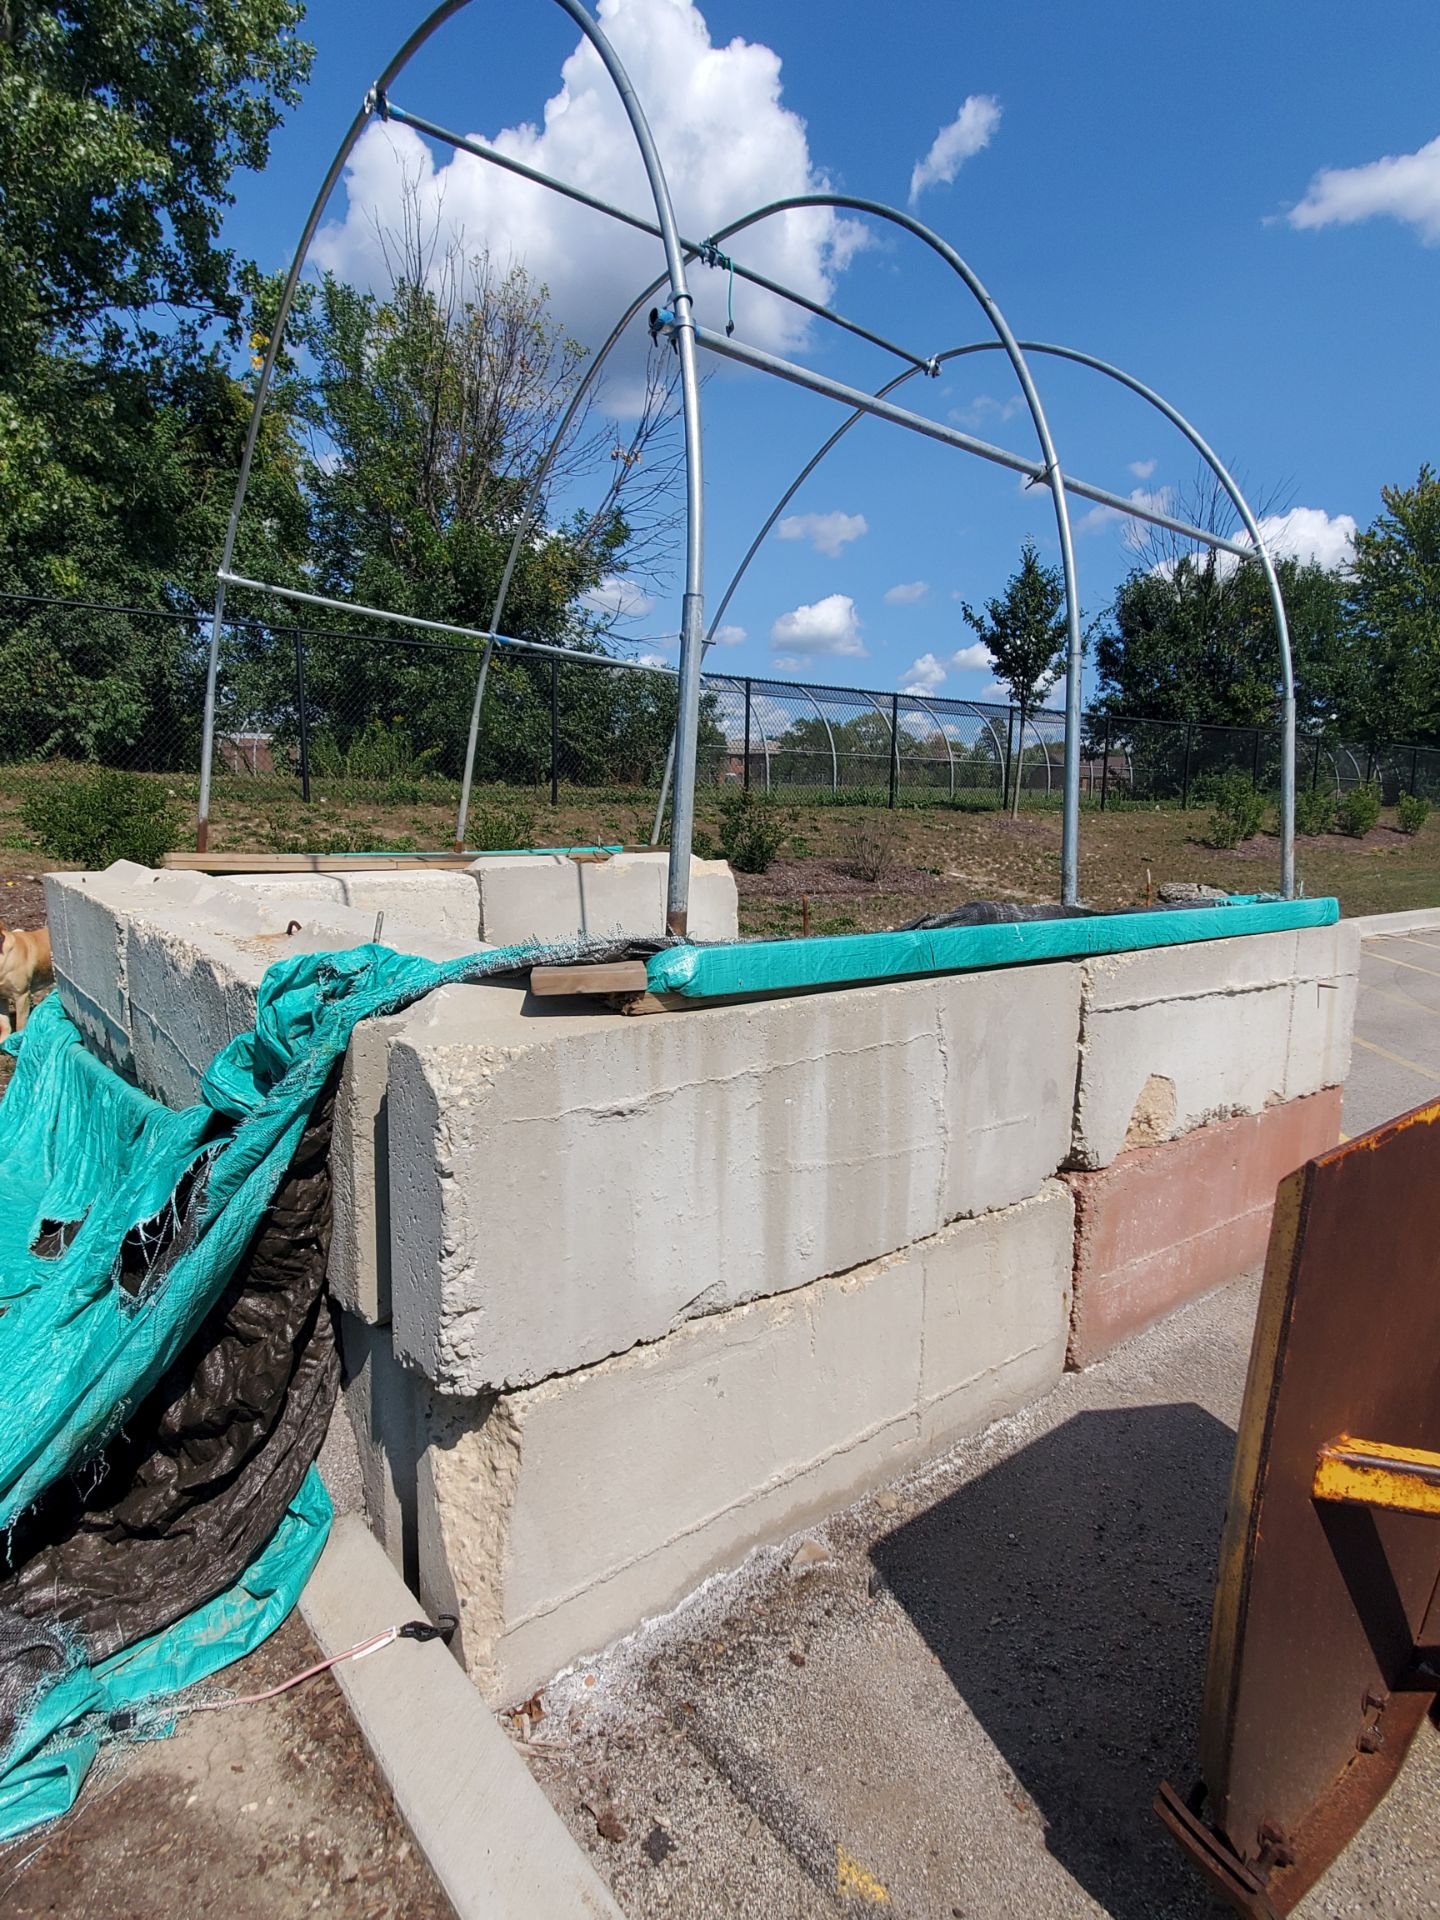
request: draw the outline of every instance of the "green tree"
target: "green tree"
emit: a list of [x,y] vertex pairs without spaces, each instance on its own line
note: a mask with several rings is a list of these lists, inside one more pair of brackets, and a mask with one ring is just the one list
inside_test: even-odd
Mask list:
[[[1094,712],[1159,721],[1244,727],[1271,726],[1277,721],[1281,676],[1274,613],[1263,571],[1255,562],[1238,563],[1209,549],[1202,558],[1186,553],[1155,566],[1138,566],[1122,584],[1094,647],[1099,689]],[[1298,718],[1301,730],[1348,730],[1358,725],[1365,701],[1363,666],[1346,625],[1342,577],[1317,565],[1286,558],[1277,563],[1294,661]]]
[[1426,463],[1412,488],[1382,488],[1383,509],[1369,528],[1358,534],[1345,597],[1352,646],[1365,664],[1366,694],[1358,736],[1373,743],[1388,740],[1429,741],[1440,735],[1440,475]]
[[1033,540],[1022,545],[1021,565],[1010,578],[1002,596],[990,599],[981,613],[962,601],[963,617],[989,651],[996,676],[1019,711],[1020,746],[1012,809],[1018,817],[1020,797],[1019,759],[1023,757],[1026,722],[1032,709],[1042,702],[1064,669],[1067,634],[1064,584],[1060,569],[1042,566]]
[[313,51],[296,37],[303,0],[50,0],[0,0],[0,382],[10,377],[35,352],[64,341],[113,356],[128,346],[150,352],[164,345],[177,315],[239,323],[243,305],[234,258],[218,241],[235,169],[262,167],[283,108],[297,104]]

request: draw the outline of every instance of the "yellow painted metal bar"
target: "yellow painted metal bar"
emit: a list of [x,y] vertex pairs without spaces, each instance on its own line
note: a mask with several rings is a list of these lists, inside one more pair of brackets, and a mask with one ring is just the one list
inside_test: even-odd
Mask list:
[[1341,1436],[1319,1449],[1312,1490],[1315,1499],[1440,1517],[1440,1453]]

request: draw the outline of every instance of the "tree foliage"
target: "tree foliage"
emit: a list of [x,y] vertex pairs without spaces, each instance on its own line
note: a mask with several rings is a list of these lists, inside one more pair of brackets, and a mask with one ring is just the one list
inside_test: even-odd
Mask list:
[[[990,652],[996,676],[1019,711],[1019,738],[1023,746],[1028,715],[1044,698],[1063,670],[1067,637],[1064,582],[1060,569],[1042,566],[1033,540],[1022,545],[1020,568],[1009,578],[1002,596],[989,600],[981,613],[962,601],[962,616]],[[1016,777],[1014,805],[1018,814],[1021,781]]]
[[47,0],[0,0],[0,380],[8,376],[39,348],[57,341],[117,353],[125,343],[158,350],[166,338],[156,308],[239,321],[243,302],[234,258],[218,241],[234,171],[262,167],[284,108],[297,103],[313,50],[296,37],[303,0]]
[[1355,654],[1366,664],[1365,728],[1357,736],[1369,740],[1432,740],[1440,735],[1440,475],[1429,464],[1422,465],[1415,486],[1382,488],[1382,510],[1370,527],[1358,535],[1346,593],[1346,612]]

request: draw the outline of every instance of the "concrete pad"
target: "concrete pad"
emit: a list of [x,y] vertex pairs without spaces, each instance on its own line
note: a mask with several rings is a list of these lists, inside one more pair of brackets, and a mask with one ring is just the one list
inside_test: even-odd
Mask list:
[[[462,1672],[441,1642],[399,1641],[362,1660],[342,1662],[332,1670],[404,1819],[461,1920],[623,1920],[623,1914]],[[339,1519],[299,1604],[307,1624],[326,1655],[333,1655],[417,1614],[416,1602],[360,1521],[348,1515]]]
[[258,898],[288,904],[299,900],[351,907],[373,915],[383,911],[388,925],[392,917],[445,939],[475,946],[479,939],[479,902],[476,884],[469,872],[379,870],[340,874],[264,874],[227,876],[231,883]]
[[[658,937],[665,932],[668,854],[657,852],[622,852],[602,861],[576,861],[565,855],[481,855],[469,869],[480,891],[480,933],[489,944],[503,946],[535,941],[557,942],[586,937]],[[738,894],[727,861],[691,859],[689,937],[698,941],[726,941],[738,938]]]
[[1432,907],[1356,917],[1348,923],[1356,928],[1363,941],[1379,936],[1440,931],[1440,905]]
[[1128,1149],[1103,1171],[1064,1175],[1076,1201],[1074,1302],[1069,1362],[1082,1368],[1187,1302],[1264,1263],[1277,1183],[1309,1158],[1334,1146],[1339,1139],[1342,1093],[1336,1087],[1262,1112],[1202,1127],[1159,1145]]
[[690,1322],[659,1342],[525,1391],[476,1401],[436,1401],[421,1479],[420,1592],[430,1606],[459,1613],[466,1666],[491,1701],[523,1698],[558,1668],[670,1605],[706,1576],[972,1430],[1030,1402],[1060,1378],[1067,1330],[1074,1217],[1068,1190],[1054,1181],[1022,1204],[950,1227],[907,1251],[777,1297]]
[[1099,957],[1083,965],[1080,1062],[1070,1166],[1090,1170],[1108,1165],[1128,1146],[1154,1144],[1231,1115],[1260,1112],[1277,1101],[1293,1100],[1343,1082],[1348,1067],[1359,957],[1359,936],[1351,923]]
[[793,1288],[909,1245],[960,1216],[982,1213],[1031,1196],[1064,1159],[1070,1139],[1079,970],[1060,965],[868,986],[821,995],[628,1020],[531,999],[499,986],[448,988],[427,1000],[392,1046],[388,1103],[393,1313],[397,1349],[448,1395],[531,1384],[661,1336],[690,1318]]

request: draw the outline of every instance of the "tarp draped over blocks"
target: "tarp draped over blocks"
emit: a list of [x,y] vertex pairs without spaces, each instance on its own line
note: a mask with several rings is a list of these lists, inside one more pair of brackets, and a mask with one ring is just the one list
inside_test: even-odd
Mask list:
[[[339,1368],[324,1281],[331,1213],[328,1156],[334,1076],[358,1021],[397,1010],[440,985],[514,970],[536,958],[576,959],[584,949],[500,949],[441,964],[370,945],[339,953],[296,955],[269,968],[259,991],[256,1025],[215,1056],[196,1106],[177,1113],[152,1100],[90,1054],[55,994],[7,1046],[19,1062],[0,1111],[5,1206],[0,1211],[0,1368],[6,1417],[0,1425],[0,1838],[65,1811],[106,1737],[135,1730],[137,1709],[225,1666],[260,1642],[289,1612],[325,1541],[330,1505],[312,1465],[334,1405]],[[159,1710],[139,1719],[152,1733],[166,1724]]]

